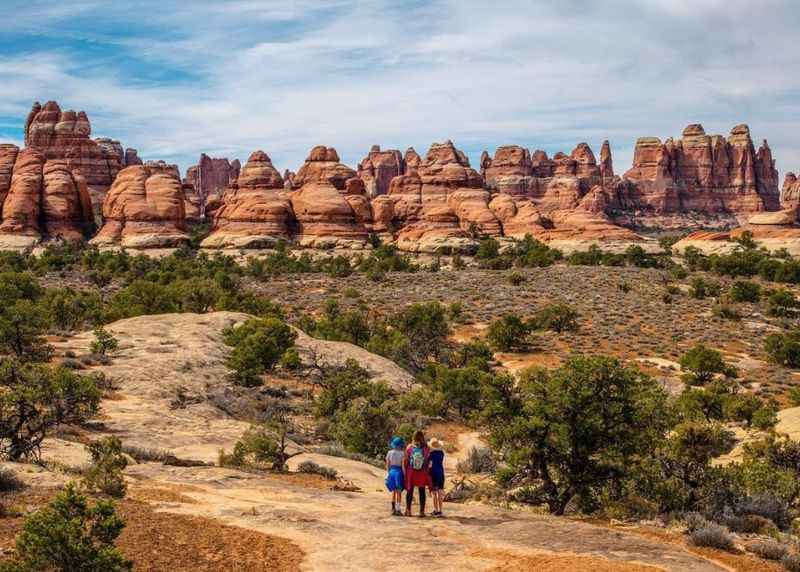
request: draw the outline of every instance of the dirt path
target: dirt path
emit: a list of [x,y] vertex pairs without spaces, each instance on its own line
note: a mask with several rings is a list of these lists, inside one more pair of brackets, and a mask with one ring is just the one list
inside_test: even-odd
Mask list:
[[[159,509],[182,514],[215,518],[224,523],[283,537],[295,542],[307,554],[302,568],[316,571],[394,570],[400,561],[407,570],[426,570],[434,558],[443,569],[481,571],[495,569],[503,560],[491,555],[504,554],[523,559],[549,553],[592,558],[580,560],[585,564],[604,559],[614,562],[647,564],[662,570],[689,572],[710,572],[722,569],[677,547],[614,530],[568,520],[479,505],[446,505],[447,519],[390,517],[387,497],[382,491],[382,471],[349,460],[315,455],[314,459],[321,464],[337,469],[342,476],[360,484],[364,490],[358,493],[327,491],[295,485],[285,480],[217,468],[181,468],[150,464],[130,466],[128,474],[143,485],[187,486],[183,494],[194,500],[192,504],[173,502],[156,503]],[[594,571],[596,566],[588,564],[565,569]]]

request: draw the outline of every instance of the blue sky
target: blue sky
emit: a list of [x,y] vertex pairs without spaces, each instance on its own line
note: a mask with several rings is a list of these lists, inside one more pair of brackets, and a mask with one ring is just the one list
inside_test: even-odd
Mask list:
[[586,140],[598,153],[603,138],[611,141],[617,173],[628,169],[637,136],[678,136],[685,125],[701,121],[709,133],[727,134],[734,125],[748,122],[756,144],[768,137],[781,173],[800,170],[800,51],[796,46],[800,12],[792,0],[642,0],[478,1],[468,0],[392,1],[314,0],[73,1],[1,0],[7,17],[0,21],[0,141],[21,142],[23,121],[33,101],[55,99],[65,108],[86,110],[93,124],[93,135],[117,138],[146,158],[177,162],[184,171],[201,153],[245,160],[254,149],[265,149],[279,169],[296,169],[316,143],[336,147],[345,162],[354,165],[373,144],[402,149],[413,146],[422,154],[432,142],[450,138],[469,154],[475,167],[481,150],[513,143],[554,153]]

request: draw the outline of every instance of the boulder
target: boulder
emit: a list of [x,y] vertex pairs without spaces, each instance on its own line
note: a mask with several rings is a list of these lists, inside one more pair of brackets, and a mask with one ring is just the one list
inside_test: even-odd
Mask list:
[[166,248],[178,246],[188,240],[185,222],[185,197],[181,181],[170,165],[158,163],[126,167],[118,174],[103,203],[103,215],[105,223],[91,243],[101,246],[118,246],[137,249],[152,248]]
[[284,190],[284,181],[266,153],[262,151],[255,151],[249,158],[235,182],[231,183],[226,189],[221,201],[221,205],[215,212],[212,233],[203,241],[202,246],[208,248],[254,248],[274,246],[279,239],[290,239],[293,231],[294,217],[288,191]]
[[0,183],[5,180],[3,173],[7,173],[8,161],[12,155],[16,156],[10,182],[3,198],[3,185],[0,189],[0,234],[24,237],[31,244],[45,238],[59,238],[72,241],[81,240],[90,229],[93,222],[91,203],[85,179],[79,173],[72,171],[66,161],[46,160],[44,154],[35,149],[25,149],[16,153],[9,147],[0,157]]

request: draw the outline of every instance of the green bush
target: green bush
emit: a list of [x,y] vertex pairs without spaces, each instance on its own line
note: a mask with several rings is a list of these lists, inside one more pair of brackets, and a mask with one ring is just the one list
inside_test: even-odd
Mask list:
[[50,570],[64,572],[86,571],[121,572],[132,570],[133,565],[115,548],[114,543],[124,527],[124,522],[116,513],[113,503],[106,501],[98,501],[92,506],[71,482],[50,504],[27,517],[22,530],[16,540],[16,555],[12,561],[4,563],[0,570],[15,571]]
[[569,305],[565,303],[554,303],[548,305],[537,311],[534,317],[533,323],[536,329],[551,330],[560,333],[567,331],[576,332],[579,327],[578,322],[579,314]]
[[251,319],[236,327],[225,329],[223,336],[224,343],[233,348],[226,362],[230,369],[234,370],[233,377],[237,383],[246,386],[255,386],[261,384],[260,375],[267,371],[271,371],[287,350],[293,346],[297,335],[290,327],[280,320],[273,318]]
[[101,355],[107,355],[107,353],[115,351],[118,349],[119,343],[115,337],[101,326],[95,328],[93,333],[95,338],[91,343],[90,348],[93,353]]
[[47,326],[46,317],[41,307],[33,301],[28,299],[19,299],[0,307],[0,354],[6,354],[14,356],[19,360],[32,362],[47,361],[52,353],[52,348],[45,340],[43,336]]
[[765,341],[765,349],[770,361],[776,364],[792,368],[800,368],[800,331],[795,330],[782,334],[772,334],[767,337]]
[[684,373],[683,378],[686,383],[692,385],[703,385],[711,381],[716,375],[721,374],[728,378],[736,378],[738,373],[735,367],[726,364],[720,352],[707,347],[703,344],[697,344],[681,356],[679,362]]
[[115,436],[111,436],[90,443],[85,447],[89,453],[91,461],[90,465],[84,474],[84,482],[89,491],[95,492],[118,498],[124,498],[127,488],[122,472],[129,464],[122,450],[122,444],[119,438]]
[[527,339],[531,329],[517,316],[512,314],[508,314],[491,322],[487,334],[487,340],[492,347],[500,351],[515,351],[524,348],[527,344]]
[[780,289],[773,292],[768,296],[767,307],[767,314],[776,317],[794,317],[798,315],[798,302],[795,297],[790,291],[784,289]]
[[0,454],[13,461],[26,457],[38,457],[41,444],[47,435],[59,425],[81,423],[96,413],[99,407],[100,393],[93,378],[79,375],[63,367],[51,368],[43,365],[22,363],[9,359],[0,359],[0,445]]
[[726,528],[714,523],[709,523],[705,526],[689,534],[690,541],[694,546],[703,547],[709,547],[729,551],[734,548],[734,542],[733,537]]
[[748,281],[736,281],[732,286],[730,292],[731,300],[735,302],[750,302],[754,303],[759,301],[761,292],[761,288],[757,283]]

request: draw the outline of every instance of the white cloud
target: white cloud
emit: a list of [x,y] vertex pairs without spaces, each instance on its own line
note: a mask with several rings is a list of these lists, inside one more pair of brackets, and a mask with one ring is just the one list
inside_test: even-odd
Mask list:
[[[731,126],[747,121],[756,140],[768,137],[781,170],[800,170],[800,53],[793,44],[800,17],[792,2],[771,0],[759,6],[739,0],[603,2],[509,0],[501,4],[470,0],[437,0],[433,2],[284,1],[184,2],[148,0],[131,9],[123,2],[99,7],[90,2],[80,2],[80,23],[68,11],[18,7],[23,22],[36,24],[36,36],[22,36],[22,52],[0,56],[0,116],[18,115],[21,124],[32,99],[51,99],[88,111],[96,133],[120,138],[126,145],[139,147],[142,156],[178,161],[185,169],[202,151],[244,159],[256,147],[268,151],[279,168],[297,168],[313,144],[335,145],[346,162],[355,163],[372,144],[424,151],[432,141],[450,138],[476,155],[480,149],[513,142],[536,148],[571,150],[578,141],[587,141],[597,150],[602,139],[611,139],[617,171],[628,168],[637,136],[677,136],[685,124],[701,121],[709,132],[727,133]],[[37,38],[69,38],[67,51],[38,46]],[[125,22],[148,13],[135,33],[126,33]],[[109,49],[82,51],[79,38]],[[148,72],[165,69],[167,78],[152,79]]]

